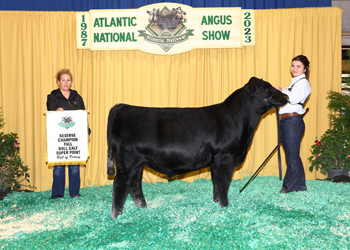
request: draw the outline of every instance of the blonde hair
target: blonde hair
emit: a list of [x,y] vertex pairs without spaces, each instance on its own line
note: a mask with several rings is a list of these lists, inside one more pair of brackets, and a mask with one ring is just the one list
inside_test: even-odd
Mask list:
[[73,82],[73,78],[72,74],[69,69],[62,69],[56,74],[56,78],[57,82],[59,82],[62,75],[65,74],[69,75],[71,78],[71,82]]

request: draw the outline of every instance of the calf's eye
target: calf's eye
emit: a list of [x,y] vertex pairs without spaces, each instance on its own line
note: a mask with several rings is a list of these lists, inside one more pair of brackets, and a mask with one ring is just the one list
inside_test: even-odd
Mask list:
[[259,86],[259,90],[262,92],[266,92],[267,90],[265,87],[261,86]]

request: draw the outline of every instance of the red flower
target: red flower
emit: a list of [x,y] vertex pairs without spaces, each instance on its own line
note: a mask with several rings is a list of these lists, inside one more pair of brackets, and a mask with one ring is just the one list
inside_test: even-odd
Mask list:
[[18,147],[17,143],[14,143],[15,148],[19,148]]
[[323,145],[322,144],[321,140],[317,140],[316,144],[319,146]]

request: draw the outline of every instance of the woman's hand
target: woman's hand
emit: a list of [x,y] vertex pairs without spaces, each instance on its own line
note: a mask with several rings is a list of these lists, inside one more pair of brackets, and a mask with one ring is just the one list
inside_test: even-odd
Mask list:
[[64,109],[60,107],[55,111],[64,111]]
[[275,86],[276,89],[280,91],[282,91],[282,87],[278,86]]

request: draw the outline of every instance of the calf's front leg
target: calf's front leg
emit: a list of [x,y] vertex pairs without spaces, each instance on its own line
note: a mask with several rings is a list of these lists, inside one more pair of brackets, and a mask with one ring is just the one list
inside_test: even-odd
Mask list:
[[213,201],[215,202],[219,202],[221,208],[222,207],[227,207],[229,203],[228,200],[228,192],[232,177],[232,175],[234,168],[232,169],[228,166],[221,166],[219,167],[213,167],[211,170],[212,174],[213,188]]

